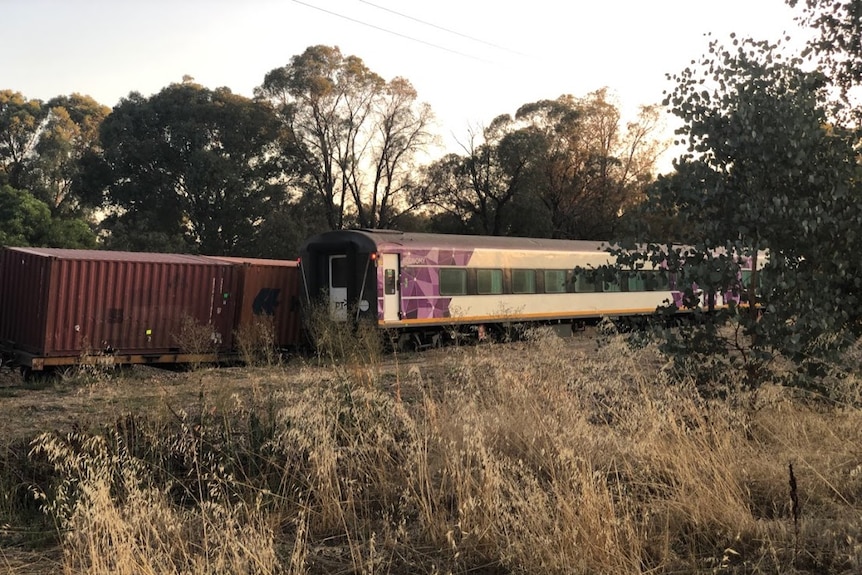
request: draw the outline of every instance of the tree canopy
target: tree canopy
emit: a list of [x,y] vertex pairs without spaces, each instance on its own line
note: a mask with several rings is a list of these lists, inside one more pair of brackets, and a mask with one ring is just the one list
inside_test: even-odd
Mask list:
[[501,115],[479,134],[472,133],[464,155],[451,154],[431,165],[425,185],[425,201],[438,207],[444,215],[439,220],[459,223],[459,231],[450,222],[448,230],[496,235],[514,235],[582,239],[609,239],[620,224],[622,215],[641,200],[645,185],[652,180],[661,145],[653,138],[660,120],[656,107],[644,107],[639,118],[622,127],[620,108],[609,99],[607,89],[602,89],[579,99],[567,94],[555,100],[543,100],[521,106],[514,116]]
[[27,98],[19,92],[4,89],[0,94],[0,184],[3,188],[3,213],[0,217],[0,225],[5,229],[0,238],[5,244],[65,247],[91,247],[95,242],[85,203],[75,186],[79,179],[82,158],[97,148],[97,128],[109,110],[88,97],[77,94],[56,97],[47,103]]
[[90,166],[90,184],[103,190],[102,204],[107,213],[103,226],[107,233],[106,245],[131,249],[167,249],[215,254],[247,254],[257,239],[259,224],[283,201],[281,162],[278,154],[280,133],[278,121],[269,107],[232,93],[226,88],[211,90],[190,82],[171,85],[148,99],[134,92],[119,103],[101,125],[103,161]]
[[[688,301],[710,308],[716,297],[729,293],[737,293],[748,306],[741,308],[731,301],[730,306],[696,328],[699,339],[685,332],[673,336],[711,343],[702,349],[711,353],[725,348],[719,336],[725,318],[734,320],[750,338],[742,356],[767,361],[776,351],[803,362],[858,336],[862,271],[855,255],[861,247],[862,205],[859,201],[858,171],[853,132],[833,123],[827,105],[828,78],[819,70],[804,70],[800,58],[787,58],[779,44],[734,38],[730,47],[713,40],[705,57],[672,78],[676,86],[665,101],[684,124],[676,133],[688,151],[675,161],[675,173],[659,179],[649,190],[644,212],[677,218],[681,241],[687,246],[652,245],[648,253],[654,264],[667,266],[688,293]],[[739,273],[742,263],[752,264],[756,271],[750,279]],[[648,224],[659,220],[646,217],[641,239],[655,235]],[[645,255],[640,252],[626,262],[628,266]],[[686,353],[698,352],[687,344]]]
[[49,206],[28,192],[15,189],[8,185],[1,185],[0,190],[0,245],[78,248],[92,248],[96,246],[96,237],[85,221],[78,219],[64,219],[53,217]]
[[623,216],[642,199],[644,184],[651,180],[659,147],[651,140],[656,128],[656,108],[645,108],[639,119],[623,127],[620,111],[604,89],[578,99],[570,96],[524,104],[514,115],[500,114],[488,127],[470,134],[464,155],[452,153],[428,166],[418,164],[435,142],[431,107],[420,102],[415,88],[403,76],[385,80],[356,56],[342,54],[337,46],[312,46],[266,74],[253,100],[234,94],[227,88],[208,89],[188,77],[148,97],[133,91],[111,110],[83,95],[58,96],[44,103],[7,89],[0,94],[0,181],[29,194],[49,207],[53,218],[98,227],[101,246],[117,249],[294,256],[299,239],[328,227],[413,228],[417,230],[604,239],[620,225]]
[[388,82],[372,71],[357,56],[344,56],[337,47],[312,46],[285,65],[266,74],[263,84],[256,89],[257,98],[273,103],[290,137],[292,148],[288,151],[302,176],[300,192],[318,195],[324,208],[327,224],[332,230],[351,225],[370,228],[389,227],[398,215],[415,207],[408,201],[415,156],[433,140],[429,130],[432,115],[429,106],[417,102],[417,92],[406,79],[398,77]]

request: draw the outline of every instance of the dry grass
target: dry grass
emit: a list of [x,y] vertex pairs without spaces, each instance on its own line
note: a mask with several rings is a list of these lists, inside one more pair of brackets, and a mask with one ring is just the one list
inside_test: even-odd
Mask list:
[[276,366],[282,361],[276,345],[275,325],[271,316],[256,316],[250,324],[245,324],[239,327],[234,334],[236,345],[243,363],[250,366]]
[[[135,380],[115,376],[107,383],[62,381],[44,389],[2,388],[13,419],[47,409],[57,431],[36,435],[32,422],[9,437],[33,439],[28,468],[0,477],[0,483],[30,481],[56,531],[65,573],[117,573],[857,573],[862,567],[862,412],[851,404],[816,402],[783,388],[767,387],[723,400],[703,399],[692,383],[668,376],[654,348],[630,349],[620,337],[571,342],[533,331],[524,343],[450,348],[406,357],[346,352],[325,365],[295,364],[272,368],[210,369],[180,374],[138,370]],[[0,566],[25,545],[12,537],[27,503],[0,502]],[[789,465],[796,481],[797,512],[791,502]],[[727,389],[736,389],[736,374],[727,372]],[[14,422],[0,422],[0,432],[13,430]],[[849,397],[851,383],[844,379],[842,393]],[[339,335],[335,349],[349,349]]]

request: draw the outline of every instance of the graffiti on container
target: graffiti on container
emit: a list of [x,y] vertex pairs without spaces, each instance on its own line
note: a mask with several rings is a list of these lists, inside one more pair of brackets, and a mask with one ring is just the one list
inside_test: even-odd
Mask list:
[[252,304],[253,313],[256,315],[264,315],[271,316],[275,315],[275,310],[278,304],[278,297],[280,292],[280,288],[262,288],[256,296]]

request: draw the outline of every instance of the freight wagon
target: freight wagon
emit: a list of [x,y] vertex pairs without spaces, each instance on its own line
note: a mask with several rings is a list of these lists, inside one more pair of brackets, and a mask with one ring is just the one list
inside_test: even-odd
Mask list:
[[235,333],[257,315],[271,316],[278,346],[287,347],[298,344],[300,335],[296,295],[300,281],[296,262],[218,258],[190,255],[37,248],[3,248],[0,252],[0,349],[4,363],[19,366],[24,373],[83,363],[130,364],[164,364],[223,361],[236,357]]
[[303,341],[300,299],[301,295],[299,265],[297,261],[254,258],[228,257],[218,257],[210,256],[211,259],[228,263],[237,267],[240,274],[239,289],[236,295],[237,307],[234,323],[235,334],[241,334],[244,329],[253,328],[256,322],[270,323],[273,346],[278,350],[288,351],[299,347]]

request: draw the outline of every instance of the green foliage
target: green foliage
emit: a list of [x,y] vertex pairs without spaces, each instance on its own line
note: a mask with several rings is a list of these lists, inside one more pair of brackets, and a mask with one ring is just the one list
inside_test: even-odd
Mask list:
[[90,161],[90,183],[104,190],[103,202],[110,214],[105,223],[111,243],[149,249],[174,248],[181,237],[184,251],[199,251],[210,254],[235,254],[255,241],[261,221],[282,202],[281,166],[278,154],[279,133],[277,120],[267,105],[233,94],[226,87],[212,90],[187,82],[168,86],[150,99],[133,92],[119,103],[101,126],[101,139],[104,150],[103,162]]
[[26,187],[24,180],[28,162],[31,157],[38,140],[39,128],[45,114],[41,100],[29,100],[20,93],[9,90],[1,90],[0,95],[0,184],[7,184],[15,188],[22,189]]
[[54,217],[44,239],[44,246],[59,247],[75,249],[93,249],[97,247],[97,237],[89,223],[82,218],[68,217]]
[[0,189],[0,234],[0,245],[23,246],[38,244],[50,226],[50,211],[47,205],[35,198],[26,191],[17,190],[5,184]]
[[38,246],[80,248],[91,248],[95,246],[96,238],[89,225],[84,220],[73,218],[52,218],[50,207],[26,191],[16,189],[4,184],[0,189],[0,245],[15,246]]
[[[678,274],[678,285],[686,286],[690,304],[708,306],[711,298],[732,291],[749,304],[746,309],[733,303],[702,326],[723,325],[725,320],[737,321],[744,338],[732,342],[752,371],[779,352],[802,362],[813,353],[827,354],[852,340],[860,326],[862,274],[857,256],[861,247],[862,206],[858,203],[857,166],[853,134],[831,122],[824,102],[828,83],[822,72],[801,70],[801,60],[784,58],[780,45],[734,38],[731,49],[712,41],[706,57],[672,78],[677,86],[665,101],[685,124],[676,133],[689,150],[675,163],[676,173],[660,180],[649,190],[646,213],[657,216],[645,219],[642,238],[654,234],[649,225],[676,218],[676,240],[689,244],[687,248],[651,245],[647,257]],[[759,268],[747,288],[741,284],[740,265],[745,262]],[[726,330],[700,331],[697,339],[727,338]],[[824,333],[840,334],[829,348],[816,344]],[[705,356],[727,347],[714,342],[702,348]],[[701,351],[685,345],[682,350]]]

